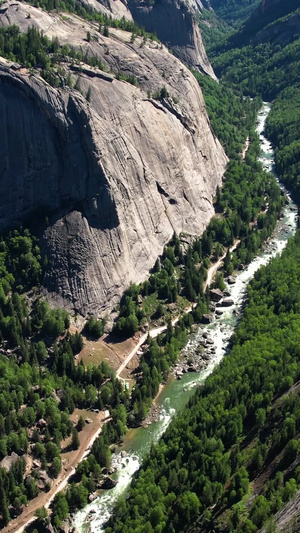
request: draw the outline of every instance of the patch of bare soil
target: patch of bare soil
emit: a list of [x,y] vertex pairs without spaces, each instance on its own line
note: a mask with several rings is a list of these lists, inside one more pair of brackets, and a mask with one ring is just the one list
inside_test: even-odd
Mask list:
[[[91,364],[96,365],[100,364],[102,361],[106,361],[111,367],[117,371],[120,366],[124,362],[126,358],[133,350],[137,343],[138,339],[134,337],[121,342],[117,341],[113,341],[111,335],[105,335],[96,341],[90,340],[84,337],[84,347],[77,357],[77,362],[83,361],[85,365]],[[131,364],[125,365],[128,371],[128,375],[123,375],[124,378],[128,378],[131,371],[135,368],[138,361],[132,361]]]

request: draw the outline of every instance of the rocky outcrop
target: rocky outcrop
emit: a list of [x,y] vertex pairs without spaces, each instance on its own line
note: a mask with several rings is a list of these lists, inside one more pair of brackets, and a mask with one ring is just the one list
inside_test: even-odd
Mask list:
[[155,33],[164,44],[179,58],[185,63],[191,67],[196,68],[210,75],[211,77],[216,78],[212,67],[208,59],[197,20],[197,15],[201,14],[203,8],[210,9],[210,4],[208,0],[163,0],[147,0],[143,1],[137,0],[99,0],[79,0],[85,5],[108,16],[120,19],[122,16],[128,20],[133,20],[140,26],[145,28],[147,32]]
[[78,0],[85,6],[91,7],[92,9],[105,15],[116,19],[120,19],[123,17],[127,20],[132,20],[132,16],[127,6],[127,0]]
[[[185,67],[161,45],[136,39],[134,43],[130,42],[131,34],[117,30],[110,30],[110,38],[97,33],[97,27],[69,15],[66,21],[58,14],[49,14],[33,7],[14,2],[1,7],[0,24],[17,23],[24,31],[28,25],[36,25],[51,37],[57,34],[61,42],[81,46],[85,54],[94,55],[102,59],[108,71],[132,74],[138,78],[139,88],[108,73],[82,65],[79,73],[67,60],[63,66],[82,92],[69,88],[53,89],[36,74],[4,61],[0,67],[0,228],[18,224],[39,208],[47,225],[43,233],[44,244],[50,266],[45,281],[48,290],[54,301],[84,315],[88,312],[101,313],[115,304],[130,281],[142,282],[174,231],[200,235],[213,213],[212,197],[221,181],[226,162],[224,151],[211,131],[200,89],[195,79]],[[150,96],[165,85],[169,98],[155,100]],[[86,40],[86,32],[91,31],[91,43]],[[90,103],[84,98],[90,88]]]
[[215,75],[207,56],[200,31],[195,16],[201,12],[203,8],[203,4],[198,0],[171,0],[157,1],[148,0],[141,2],[138,0],[129,0],[128,6],[135,21],[149,32],[156,33],[159,38],[174,54],[190,67],[197,68],[215,78]]

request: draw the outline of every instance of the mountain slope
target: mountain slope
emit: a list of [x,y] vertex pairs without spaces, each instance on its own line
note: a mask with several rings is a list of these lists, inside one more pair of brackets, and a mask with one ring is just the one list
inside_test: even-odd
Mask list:
[[206,54],[199,28],[195,18],[203,10],[203,4],[198,0],[181,1],[177,0],[151,1],[141,2],[138,0],[129,0],[128,6],[135,21],[149,32],[154,32],[158,35],[159,39],[171,49],[174,54],[191,67],[199,69],[215,79],[215,75]]
[[215,12],[218,17],[222,20],[233,26],[239,26],[241,22],[245,20],[250,15],[254,8],[259,2],[259,0],[210,0],[209,3]]
[[[20,223],[36,209],[42,210],[44,225],[43,238],[49,265],[46,281],[48,290],[56,301],[83,314],[89,311],[98,312],[112,307],[131,280],[142,281],[174,231],[200,235],[213,213],[212,200],[216,187],[221,181],[227,159],[219,143],[211,132],[202,96],[196,81],[186,68],[159,43],[138,36],[133,43],[131,33],[109,27],[109,36],[99,33],[97,24],[80,19],[77,15],[49,13],[19,2],[9,2],[1,6],[0,25],[18,24],[23,32],[33,25],[52,39],[58,37],[61,45],[71,45],[82,54],[83,62],[71,59],[71,48],[62,49],[55,57],[60,66],[48,71],[61,87],[53,88],[39,77],[40,69],[33,71],[3,61],[0,71],[1,159],[1,228]],[[107,73],[86,64],[95,60],[101,62]]]
[[276,169],[281,180],[285,182],[293,192],[296,198],[300,199],[299,161],[300,157],[299,144],[300,140],[299,121],[300,81],[300,41],[299,37],[300,21],[300,9],[295,1],[284,2],[280,0],[269,0],[262,3],[241,30],[225,41],[215,47],[213,63],[216,71],[223,81],[233,85],[235,89],[251,96],[261,95],[266,100],[275,100],[273,107],[267,121],[267,131],[270,138],[276,147],[275,155]]

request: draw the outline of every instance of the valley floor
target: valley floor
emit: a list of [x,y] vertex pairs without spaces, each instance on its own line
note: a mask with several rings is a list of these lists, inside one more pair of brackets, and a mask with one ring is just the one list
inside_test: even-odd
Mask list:
[[[67,451],[62,453],[62,461],[63,467],[61,472],[54,482],[49,492],[40,494],[32,500],[20,515],[9,523],[1,532],[5,533],[21,533],[29,524],[35,520],[35,512],[42,507],[48,508],[57,493],[66,488],[68,481],[74,474],[77,466],[89,454],[93,443],[101,432],[103,424],[110,420],[108,411],[102,411],[98,413],[91,411],[84,411],[76,409],[70,418],[76,423],[80,415],[91,420],[80,433],[80,447],[74,451]],[[133,383],[132,372],[139,364],[138,351],[146,341],[149,334],[153,339],[168,328],[165,324],[154,328],[145,333],[138,332],[135,337],[119,343],[107,343],[104,338],[97,341],[86,340],[84,348],[78,356],[78,360],[83,360],[85,364],[91,363],[98,364],[103,360],[108,360],[109,364],[116,369],[116,374],[119,379]],[[211,264],[207,274],[207,278],[204,285],[204,290],[210,286],[217,272],[221,268],[226,252],[216,262]],[[184,313],[190,313],[196,304],[194,304],[185,309]],[[231,251],[237,248],[240,241],[236,240],[230,250]],[[172,321],[172,325],[176,324],[180,317],[176,316]],[[163,386],[161,386],[158,395],[162,392]],[[65,449],[67,450],[68,443],[66,440]]]

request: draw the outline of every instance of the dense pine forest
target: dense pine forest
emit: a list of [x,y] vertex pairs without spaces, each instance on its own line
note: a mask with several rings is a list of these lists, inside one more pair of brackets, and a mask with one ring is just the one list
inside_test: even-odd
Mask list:
[[[260,148],[255,128],[256,117],[264,99],[274,101],[267,123],[267,135],[274,144],[278,176],[300,201],[300,139],[299,34],[290,30],[289,20],[300,15],[295,1],[279,2],[275,8],[261,17],[257,1],[215,1],[210,2],[215,12],[205,11],[200,21],[219,82],[192,71],[202,89],[213,130],[223,145],[229,160],[222,187],[218,188],[214,202],[216,214],[201,237],[186,245],[176,233],[155,263],[148,279],[139,285],[132,283],[122,297],[113,329],[114,338],[122,340],[132,336],[148,322],[168,323],[167,330],[155,339],[149,339],[136,371],[138,378],[133,391],[126,390],[106,361],[96,366],[75,361],[83,346],[81,333],[70,333],[70,317],[66,311],[50,307],[39,289],[48,266],[35,233],[22,227],[3,234],[0,241],[0,462],[9,456],[15,458],[10,470],[0,466],[0,514],[3,527],[20,514],[31,499],[48,490],[63,468],[62,452],[79,448],[87,410],[95,412],[109,410],[109,416],[87,459],[80,463],[66,490],[56,495],[51,508],[51,524],[58,530],[67,516],[88,504],[89,495],[101,487],[103,475],[111,467],[111,445],[120,442],[128,427],[136,427],[144,420],[161,383],[166,380],[193,328],[209,310],[209,292],[204,290],[208,268],[225,254],[223,272],[216,277],[214,286],[224,290],[224,278],[251,261],[274,230],[285,201],[273,176],[264,171],[258,160]],[[248,303],[232,341],[231,352],[190,400],[188,405],[172,423],[158,444],[154,446],[133,483],[128,495],[119,501],[106,532],[234,532],[277,531],[273,516],[300,490],[299,435],[299,415],[300,235],[298,231],[282,255],[257,272],[248,292]],[[72,85],[60,65],[66,60],[85,63],[104,70],[103,63],[68,45],[61,46],[57,38],[49,39],[33,27],[23,34],[16,25],[0,29],[0,55],[29,68],[36,68],[53,87]],[[114,20],[76,2],[44,1],[31,3],[46,10],[63,9],[99,24],[99,32],[109,35],[109,28],[116,27],[155,40],[133,22]],[[90,339],[98,339],[105,331],[105,321],[90,316],[82,332]],[[192,303],[196,307],[172,326],[172,318]],[[48,514],[42,508],[37,514],[37,528],[42,528]],[[246,139],[250,144],[243,161],[241,155]],[[81,414],[76,425],[71,417],[75,411]],[[240,245],[230,254],[229,249],[236,241]],[[34,459],[29,468],[24,456]],[[162,91],[158,98],[167,98],[168,94]],[[126,80],[136,85],[136,78]]]
[[[154,447],[133,485],[128,499],[119,502],[113,525],[107,532],[156,531],[234,531],[255,532],[294,495],[300,486],[298,460],[299,407],[298,382],[300,377],[299,356],[300,236],[299,231],[282,255],[258,271],[249,289],[249,301],[242,320],[233,339],[231,352],[197,392],[184,410],[169,427],[158,445]],[[272,465],[272,476],[264,484],[259,480]],[[248,501],[252,491],[259,488],[259,496]]]
[[[274,516],[291,499],[295,497],[299,488],[299,447],[297,419],[298,407],[299,356],[298,351],[300,236],[298,232],[281,257],[276,258],[266,267],[259,270],[249,288],[249,300],[242,319],[233,338],[230,354],[205,382],[178,418],[171,424],[158,445],[153,447],[149,456],[132,485],[128,498],[120,500],[107,532],[116,531],[202,531],[255,532],[266,526],[265,531],[277,531]],[[299,140],[299,80],[298,35],[286,29],[290,18],[297,14],[295,2],[282,3],[262,18],[255,18],[255,12],[237,33],[232,34],[219,44],[210,44],[213,64],[221,81],[216,89],[213,81],[197,75],[204,92],[213,127],[226,147],[226,138],[235,139],[234,121],[229,120],[230,94],[275,100],[267,124],[267,132],[276,149],[276,169],[280,178],[293,192],[298,200]],[[296,513],[290,525],[291,531],[298,531]],[[219,34],[211,31],[206,34],[207,39]],[[216,104],[222,100],[222,111]]]
[[[53,479],[57,477],[62,470],[61,451],[65,446],[64,441],[70,437],[68,445],[70,450],[78,448],[80,441],[78,436],[85,423],[82,416],[76,427],[69,418],[75,408],[101,410],[110,405],[112,420],[105,427],[100,440],[95,442],[93,451],[98,463],[93,464],[94,484],[101,476],[100,466],[106,465],[110,454],[108,445],[118,439],[125,430],[124,413],[129,397],[107,362],[85,368],[83,364],[75,365],[74,356],[82,349],[83,343],[81,334],[69,334],[69,315],[65,310],[51,309],[45,299],[30,294],[41,280],[43,267],[37,239],[27,230],[20,229],[12,231],[0,240],[1,281],[0,286],[0,333],[1,345],[0,360],[1,388],[0,401],[1,405],[0,422],[0,461],[14,453],[16,459],[9,470],[0,467],[0,506],[3,526],[20,513],[25,505],[42,490],[49,490]],[[75,485],[70,485],[67,497],[67,510],[86,505],[93,481],[89,479],[89,490],[83,485],[81,490]],[[91,318],[86,327],[88,334],[100,335],[102,323]],[[36,462],[29,471],[23,456],[30,453]],[[60,522],[54,513],[55,524]]]
[[299,77],[300,55],[300,44],[299,35],[294,31],[293,22],[299,15],[299,7],[295,1],[278,3],[275,10],[271,9],[262,17],[258,11],[253,14],[249,21],[245,23],[241,30],[212,47],[212,61],[217,74],[223,82],[246,95],[253,97],[260,96],[268,101],[275,100],[267,122],[267,134],[276,147],[276,169],[280,178],[293,192],[298,201],[299,197],[299,121],[300,81]]

